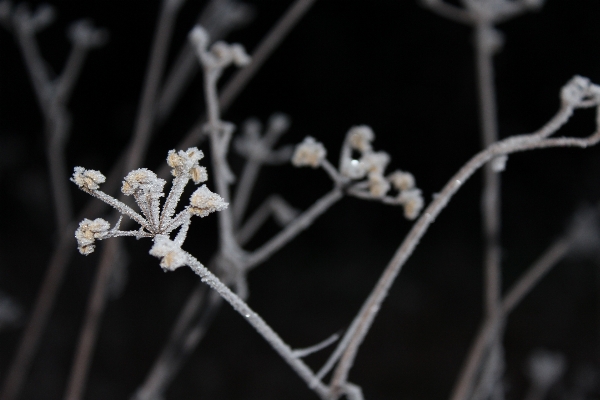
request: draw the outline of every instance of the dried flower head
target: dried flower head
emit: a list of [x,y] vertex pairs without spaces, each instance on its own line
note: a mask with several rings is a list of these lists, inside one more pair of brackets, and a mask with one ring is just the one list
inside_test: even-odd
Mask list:
[[201,167],[198,163],[204,156],[203,152],[194,147],[184,151],[177,152],[174,150],[169,151],[167,159],[168,165],[173,168],[172,171],[172,175],[176,177],[182,174],[189,173],[192,180],[197,184],[206,181],[208,178],[207,172],[205,167]]
[[410,189],[401,192],[398,197],[398,202],[403,205],[404,209],[404,214],[406,218],[410,220],[414,220],[418,216],[422,209],[424,205],[424,201],[420,189]]
[[155,173],[145,168],[140,168],[129,173],[125,178],[121,189],[123,194],[128,195],[134,194],[139,191],[142,191],[146,194],[152,194],[156,197],[163,197],[163,189],[166,182],[162,179],[158,178]]
[[411,173],[402,171],[398,169],[388,176],[388,179],[396,190],[401,191],[411,189],[415,187],[415,178]]
[[90,254],[94,251],[95,247],[94,243],[96,239],[104,239],[111,226],[106,220],[99,218],[93,220],[85,219],[81,221],[78,228],[75,233],[78,244],[78,249],[81,254],[86,255]]
[[385,170],[390,160],[390,155],[383,151],[377,152],[371,152],[369,151],[364,154],[360,161],[363,163],[367,171],[371,173],[375,172],[376,173],[382,174]]
[[82,167],[75,167],[73,176],[70,180],[73,182],[83,190],[90,192],[99,188],[99,184],[104,183],[106,179],[104,175],[98,171],[94,170],[87,170]]
[[228,204],[222,197],[208,189],[205,184],[203,185],[193,193],[190,199],[190,205],[189,210],[191,214],[204,217],[215,211],[221,211],[227,208]]
[[349,144],[352,148],[361,152],[367,152],[371,151],[371,142],[375,139],[375,135],[373,131],[369,126],[365,125],[359,125],[351,128],[347,135]]
[[381,173],[375,173],[370,173],[368,179],[369,187],[369,191],[371,195],[375,198],[383,198],[387,194],[391,187],[390,183],[385,178]]
[[309,166],[313,168],[316,168],[320,166],[326,155],[326,150],[322,143],[318,142],[312,137],[308,136],[297,146],[292,159],[292,164],[298,167],[305,166]]
[[[173,183],[164,204],[161,205],[160,198],[164,196],[163,190],[166,182],[149,169],[141,168],[130,172],[123,181],[122,192],[126,195],[133,195],[141,213],[137,212],[126,204],[97,189],[99,183],[104,181],[104,176],[97,171],[87,171],[80,167],[76,167],[72,180],[82,189],[108,204],[140,225],[138,230],[122,231],[118,229],[120,220],[112,229],[106,220],[98,219],[92,221],[84,219],[75,233],[81,253],[86,255],[93,252],[95,240],[106,239],[110,237],[131,236],[138,238],[147,237],[156,238],[151,254],[162,258],[161,267],[171,270],[185,264],[186,254],[180,248],[186,237],[192,215],[205,216],[212,212],[224,210],[228,205],[221,197],[207,189],[205,184],[191,196],[191,204],[175,215],[175,211],[184,189],[190,179],[199,182],[207,180],[206,169],[197,163],[204,155],[196,148],[191,148],[186,151],[170,151],[168,155],[168,163],[173,169]],[[169,240],[169,234],[179,229],[174,241]]]

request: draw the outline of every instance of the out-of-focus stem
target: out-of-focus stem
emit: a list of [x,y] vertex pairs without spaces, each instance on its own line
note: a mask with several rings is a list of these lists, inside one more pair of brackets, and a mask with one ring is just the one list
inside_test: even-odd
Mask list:
[[[571,239],[564,237],[554,242],[528,269],[511,288],[504,297],[501,309],[502,319],[506,319],[508,315],[543,277],[553,267],[567,254],[571,245]],[[480,328],[472,344],[462,368],[452,393],[451,399],[456,400],[467,399],[470,395],[476,373],[480,370],[480,366],[493,335],[499,329],[494,325],[499,322],[487,318]]]
[[87,377],[90,366],[100,325],[106,299],[106,287],[110,278],[115,255],[120,238],[114,238],[105,244],[102,254],[97,273],[95,277],[91,295],[88,304],[84,324],[80,333],[71,370],[69,381],[65,395],[65,400],[77,400],[81,399],[84,392],[87,381]]
[[76,246],[73,234],[76,224],[69,224],[60,236],[61,237],[46,271],[43,282],[38,294],[30,317],[8,371],[0,396],[1,400],[12,400],[17,398],[25,382],[34,357],[39,347],[40,339],[49,319],[56,299],[56,295],[63,280],[64,273]]

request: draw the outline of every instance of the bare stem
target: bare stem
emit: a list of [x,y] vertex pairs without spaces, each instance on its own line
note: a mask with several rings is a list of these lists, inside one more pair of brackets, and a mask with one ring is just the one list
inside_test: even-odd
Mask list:
[[232,291],[190,254],[186,253],[188,259],[187,263],[193,271],[201,277],[202,281],[218,292],[231,306],[245,318],[292,368],[322,399],[327,399],[328,391],[324,384],[316,379],[315,375],[307,365],[300,359],[295,356],[293,351],[261,317],[256,313],[239,297]]
[[183,364],[191,354],[205,334],[222,303],[222,298],[216,291],[211,291],[205,306],[202,307],[203,300],[206,296],[207,287],[200,282],[188,299],[166,344],[143,383],[131,400],[152,400],[163,397],[165,392],[181,368]]
[[[481,196],[481,208],[484,242],[484,304],[485,314],[490,318],[500,318],[500,308],[502,292],[501,251],[500,237],[501,231],[501,175],[493,169],[492,163],[488,163],[484,168],[483,190]],[[482,148],[486,148],[498,140],[498,126],[495,85],[494,80],[493,53],[490,43],[490,37],[494,29],[490,22],[484,20],[475,25],[475,54],[479,100],[480,123]],[[496,358],[489,358],[498,361],[498,365],[488,365],[493,371],[489,372],[487,378],[490,384],[480,386],[492,390],[503,374],[503,360],[502,339],[501,335],[496,335],[491,352]],[[499,320],[498,327],[504,324]]]
[[75,224],[70,224],[60,236],[60,240],[49,264],[41,287],[39,291],[29,320],[15,354],[11,362],[0,396],[0,400],[12,400],[17,398],[25,382],[34,357],[38,349],[40,340],[48,321],[64,276],[65,268],[72,256],[75,243],[73,232],[75,228]]
[[255,251],[245,260],[244,265],[245,269],[250,269],[263,262],[282,247],[290,241],[302,231],[310,226],[313,222],[336,202],[342,198],[343,195],[342,190],[336,187],[316,202],[307,210],[295,219],[274,237]]
[[74,358],[71,369],[70,377],[65,395],[65,400],[78,400],[82,398],[87,381],[87,377],[95,347],[98,332],[105,304],[106,294],[106,287],[110,278],[114,261],[114,257],[120,239],[114,238],[106,243],[94,282],[94,284],[88,305],[83,326],[80,332],[79,338]]
[[[564,237],[555,241],[528,269],[511,288],[503,298],[501,310],[502,318],[506,319],[510,313],[541,279],[545,276],[547,272],[559,262],[565,255],[568,251],[571,245],[571,239]],[[475,376],[480,366],[490,342],[492,336],[497,329],[497,321],[487,318],[479,329],[477,334],[472,344],[460,373],[456,384],[452,392],[451,400],[456,400],[467,399],[471,392]]]

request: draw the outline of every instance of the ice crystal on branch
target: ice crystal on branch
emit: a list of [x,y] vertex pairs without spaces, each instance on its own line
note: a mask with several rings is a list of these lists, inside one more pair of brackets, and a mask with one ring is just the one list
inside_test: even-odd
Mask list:
[[[184,151],[171,150],[168,154],[167,163],[172,168],[173,181],[171,189],[161,209],[161,199],[164,195],[165,180],[158,178],[154,172],[144,168],[131,171],[124,179],[121,190],[124,195],[133,196],[143,216],[122,202],[99,190],[99,185],[105,181],[105,177],[98,171],[75,167],[71,180],[86,192],[100,199],[139,224],[139,230],[131,231],[119,231],[120,220],[111,230],[109,222],[99,218],[93,221],[84,218],[75,234],[80,252],[85,255],[93,253],[95,240],[121,236],[149,237],[154,238],[155,243],[149,254],[161,258],[161,265],[164,269],[173,270],[185,264],[187,258],[181,247],[185,239],[192,214],[203,217],[213,212],[224,210],[228,205],[220,196],[212,192],[204,185],[191,195],[190,204],[175,216],[175,210],[185,187],[190,179],[197,184],[208,179],[206,169],[197,163],[203,158],[203,153],[195,147]],[[169,239],[169,235],[179,227],[179,232],[174,240]]]

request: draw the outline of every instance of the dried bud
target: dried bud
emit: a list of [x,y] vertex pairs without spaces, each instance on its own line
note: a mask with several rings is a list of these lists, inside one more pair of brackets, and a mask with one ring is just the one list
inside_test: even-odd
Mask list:
[[375,135],[373,131],[370,127],[365,125],[352,127],[347,134],[349,144],[352,148],[361,152],[367,152],[371,150],[371,142],[375,139]]
[[154,172],[145,168],[141,168],[130,172],[127,176],[126,176],[121,190],[123,194],[128,195],[134,194],[136,191],[141,190],[148,193],[153,194],[153,197],[159,197],[163,196],[163,188],[166,182],[158,177]]
[[415,178],[411,173],[398,170],[388,176],[388,179],[393,186],[396,190],[401,191],[411,189],[415,187]]
[[94,170],[87,170],[82,167],[75,167],[73,176],[70,180],[80,187],[82,189],[86,191],[91,191],[99,189],[99,184],[104,183],[106,179],[104,175],[98,171]]
[[378,152],[367,152],[364,156],[360,158],[368,172],[373,172],[381,174],[384,172],[390,160],[390,156],[385,152],[382,151]]
[[568,105],[575,106],[579,105],[590,93],[590,86],[592,85],[589,79],[581,76],[576,75],[568,81],[566,85],[561,89],[561,99],[563,103]]
[[230,47],[231,56],[234,64],[239,67],[247,65],[251,62],[251,58],[246,52],[244,47],[240,44],[232,44]]
[[106,233],[110,230],[110,224],[106,221],[100,218],[93,220],[85,219],[81,221],[78,228],[75,233],[78,244],[78,248],[81,254],[86,255],[90,254],[94,251],[95,247],[94,243],[96,239],[102,239],[106,237]]
[[312,168],[316,168],[320,166],[326,155],[326,150],[322,143],[318,142],[313,137],[307,136],[302,143],[297,146],[292,159],[292,164],[298,167],[307,166],[311,166]]
[[398,197],[398,201],[404,206],[404,214],[406,218],[410,220],[414,220],[420,213],[424,205],[424,202],[421,194],[421,190],[417,189],[411,189],[409,190],[402,191]]
[[381,198],[385,196],[390,189],[391,186],[389,182],[385,179],[383,175],[379,173],[370,173],[368,181],[369,185],[369,190],[372,196],[376,198]]
[[190,199],[190,203],[189,212],[200,217],[204,217],[215,211],[222,211],[228,207],[228,203],[219,195],[210,191],[205,185],[203,185],[193,193]]
[[204,157],[203,152],[194,147],[192,147],[185,151],[181,151],[177,152],[174,150],[169,151],[167,159],[168,165],[173,168],[172,175],[176,177],[183,173],[189,173],[191,178],[196,184],[207,180],[208,176],[205,168],[198,165],[198,162]]
[[207,47],[210,40],[209,36],[207,32],[203,27],[199,25],[195,25],[193,29],[190,32],[188,36],[189,39],[196,48],[197,53],[204,52]]

